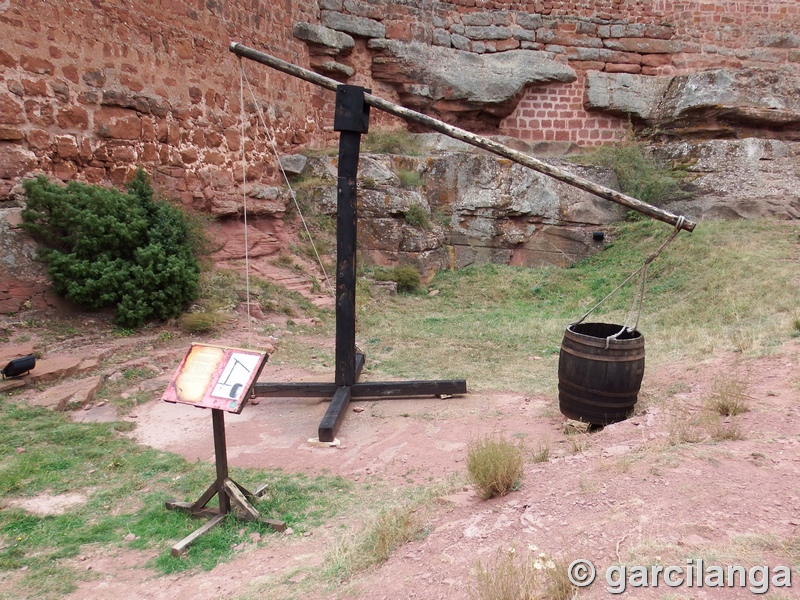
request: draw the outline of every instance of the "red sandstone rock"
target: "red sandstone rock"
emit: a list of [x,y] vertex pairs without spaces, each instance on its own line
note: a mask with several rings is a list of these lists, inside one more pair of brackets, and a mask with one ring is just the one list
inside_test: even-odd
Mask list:
[[78,169],[74,162],[70,161],[64,161],[62,162],[55,162],[53,165],[53,175],[57,178],[65,182],[75,179],[78,172]]
[[60,158],[67,159],[74,159],[78,157],[78,146],[76,138],[70,134],[65,136],[56,136],[55,139],[56,153]]
[[26,176],[34,169],[37,164],[36,156],[30,151],[15,145],[3,149],[3,160],[0,160],[0,178],[5,179],[13,179]]
[[0,126],[0,141],[17,142],[24,140],[24,133],[20,129],[12,127],[4,127]]
[[641,65],[637,64],[625,64],[607,63],[605,66],[605,72],[614,73],[630,73],[637,74],[641,72]]
[[94,126],[97,137],[127,140],[138,140],[141,134],[141,121],[138,115],[134,111],[120,108],[103,107],[95,112],[94,121]]
[[[41,393],[28,399],[29,404],[49,408],[60,411],[66,410],[70,406],[83,406],[91,402],[103,383],[102,377],[94,376],[83,379],[65,382],[52,387]],[[35,369],[39,369],[39,363]],[[30,375],[34,375],[34,370]],[[41,381],[41,377],[36,380]]]
[[25,94],[29,96],[48,96],[47,84],[46,81],[42,79],[38,80],[34,80],[23,78],[21,81],[23,88]]
[[28,131],[26,138],[29,148],[35,151],[40,150],[38,151],[44,150],[49,148],[51,144],[51,140],[50,136],[47,132],[40,129],[32,129]]
[[9,95],[0,95],[0,123],[7,124],[17,124],[25,122],[25,116],[23,107],[18,103]]
[[661,67],[672,63],[672,59],[671,55],[665,54],[652,54],[650,55],[643,55],[641,58],[641,62],[642,66],[653,67]]
[[617,50],[625,52],[632,52],[644,54],[673,54],[681,51],[682,43],[672,40],[667,40],[640,38],[620,38],[618,39],[607,39],[603,41],[605,47],[613,50]]
[[8,68],[14,68],[17,66],[17,62],[15,58],[11,54],[4,50],[0,49],[0,66]]
[[74,83],[78,83],[79,81],[78,71],[76,67],[72,64],[68,65],[62,66],[61,70],[63,75],[69,80]]
[[33,124],[44,127],[49,127],[55,123],[55,116],[54,107],[49,103],[47,99],[37,100],[30,99],[25,101],[24,105],[27,119]]
[[53,63],[43,58],[29,55],[21,55],[19,65],[26,71],[38,74],[52,74],[54,69]]

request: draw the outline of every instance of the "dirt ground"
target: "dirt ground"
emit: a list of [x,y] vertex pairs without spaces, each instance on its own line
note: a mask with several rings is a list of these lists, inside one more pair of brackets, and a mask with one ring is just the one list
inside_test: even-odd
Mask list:
[[[504,497],[483,502],[467,485],[438,500],[427,524],[427,535],[398,549],[384,565],[337,589],[309,591],[302,582],[320,565],[338,530],[329,523],[304,535],[277,535],[246,547],[229,562],[208,572],[161,576],[143,566],[153,555],[137,551],[90,552],[74,562],[93,574],[67,599],[118,600],[231,598],[261,589],[254,597],[270,598],[271,585],[285,598],[296,588],[304,598],[345,598],[355,600],[425,600],[470,598],[476,561],[491,562],[497,551],[513,547],[522,555],[544,555],[567,564],[578,558],[590,559],[597,567],[597,582],[579,592],[578,598],[604,598],[610,594],[604,571],[609,565],[687,565],[687,559],[701,557],[709,564],[800,568],[800,340],[793,339],[769,356],[746,358],[728,353],[647,370],[635,417],[592,433],[568,433],[554,397],[534,397],[499,391],[442,399],[367,400],[351,403],[334,447],[309,444],[328,405],[321,399],[264,399],[246,406],[241,415],[226,415],[229,464],[244,467],[278,467],[291,472],[337,474],[355,481],[385,481],[400,489],[464,474],[467,440],[496,431],[530,445],[550,444],[550,460],[527,464],[522,488]],[[136,422],[132,436],[141,443],[177,453],[189,459],[214,462],[210,412],[154,399],[123,418]],[[743,439],[716,441],[703,434],[692,442],[670,443],[703,411],[703,403],[722,378],[745,382],[750,411],[721,420],[721,426],[739,428]],[[662,579],[659,588],[628,588],[627,598],[741,598],[754,593],[746,588],[666,587]],[[268,363],[261,380],[296,381],[315,379],[301,369]],[[152,385],[164,386],[185,349],[179,345],[153,359],[162,372]],[[74,412],[74,419],[85,420],[115,418],[108,404]],[[770,587],[769,598],[799,598],[800,573],[793,572],[793,588]],[[360,524],[358,514],[346,517],[355,529]]]

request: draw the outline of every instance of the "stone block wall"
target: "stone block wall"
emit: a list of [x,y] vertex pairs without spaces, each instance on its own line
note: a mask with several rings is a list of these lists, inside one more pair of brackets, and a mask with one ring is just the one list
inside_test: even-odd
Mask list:
[[[297,63],[306,62],[307,48],[290,34],[293,22],[318,18],[316,0],[282,2],[194,0],[102,1],[17,0],[0,4],[0,159],[0,198],[6,197],[19,178],[40,171],[58,179],[123,184],[138,165],[144,167],[166,193],[188,205],[219,215],[232,215],[240,211],[242,178],[239,60],[227,50],[231,40],[243,41]],[[318,135],[325,103],[316,101],[307,84],[286,76],[279,77],[251,63],[245,67],[258,102],[254,102],[245,87],[247,181],[276,180],[277,160],[259,123],[258,108],[262,108],[267,125],[280,148],[305,144]]]
[[[546,51],[565,59],[579,74],[579,81],[568,85],[581,91],[583,79],[580,74],[588,70],[649,75],[673,75],[711,68],[774,67],[800,65],[800,4],[792,0],[769,0],[762,2],[746,2],[731,0],[657,0],[649,2],[567,0],[544,2],[521,2],[450,0],[440,3],[457,7],[462,21],[488,21],[487,16],[508,15],[505,20],[518,25],[509,29],[510,37],[518,40],[520,47]],[[514,112],[501,123],[501,132],[528,140],[568,139],[586,145],[606,143],[624,134],[628,125],[626,120],[597,114],[572,101],[562,85],[552,84],[543,88],[530,88]],[[465,28],[468,39],[462,48],[478,52],[505,49],[510,40],[488,41],[476,37],[476,27]],[[548,122],[551,117],[561,123],[567,118],[567,133]],[[452,22],[447,27],[451,43],[460,27]],[[549,105],[559,100],[561,115],[549,117],[556,110]],[[447,40],[440,33],[433,42]],[[494,26],[492,34],[500,31]],[[548,116],[542,124],[542,115]]]
[[587,72],[625,73],[651,76],[683,74],[710,68],[775,68],[796,66],[800,61],[800,4],[793,0],[766,0],[762,2],[745,2],[738,0],[564,0],[534,1],[495,0],[423,0],[419,2],[360,0],[320,0],[322,25],[360,37],[416,42],[479,54],[500,53],[518,49],[538,51],[569,65],[579,74],[578,82],[529,86],[514,112],[502,119],[498,132],[529,140],[569,140],[586,145],[604,144],[626,134],[628,121],[584,108],[581,96]]

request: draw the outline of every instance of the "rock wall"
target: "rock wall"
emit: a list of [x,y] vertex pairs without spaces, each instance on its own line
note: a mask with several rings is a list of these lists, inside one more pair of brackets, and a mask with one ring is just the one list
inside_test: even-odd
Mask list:
[[[506,135],[525,141],[588,146],[607,143],[626,135],[631,124],[695,145],[664,148],[665,155],[702,164],[695,183],[706,199],[685,207],[690,214],[752,216],[763,206],[765,213],[797,219],[797,202],[785,175],[797,173],[799,132],[800,3],[795,0],[560,0],[107,0],[0,0],[0,203],[17,199],[20,179],[41,172],[57,179],[122,185],[139,165],[152,174],[158,190],[186,205],[223,218],[222,229],[235,225],[246,195],[262,253],[277,252],[287,235],[282,220],[287,200],[277,157],[334,142],[332,94],[266,67],[244,62],[247,81],[240,88],[240,62],[227,49],[236,40],[296,63],[479,132]],[[482,185],[471,160],[437,162],[423,167],[430,188],[423,198],[430,211],[450,216],[442,230],[413,231],[397,222],[405,214],[392,203],[408,203],[413,194],[408,190],[365,190],[370,220],[362,246],[380,260],[392,262],[403,252],[432,264],[466,264],[475,259],[535,265],[552,247],[551,262],[592,248],[581,235],[603,220],[563,203],[586,204],[568,189],[539,181],[534,187],[559,196],[550,204],[532,200],[522,213],[506,201],[510,193],[531,197],[515,183],[523,175],[507,165],[481,165],[502,180],[491,194]],[[713,178],[711,159],[749,160],[753,153],[768,157]],[[715,195],[715,187],[744,172],[752,182]],[[403,127],[397,120],[373,110],[371,128]],[[714,143],[708,138],[756,138],[753,142]],[[444,169],[464,168],[476,178],[464,180]],[[774,193],[766,203],[756,197],[765,182]],[[473,204],[490,194],[493,207]],[[232,243],[225,246],[223,256],[236,256]]]
[[[444,141],[437,134],[428,134],[424,143],[429,145],[423,157],[376,154],[361,154],[358,177],[359,247],[375,263],[387,266],[414,264],[424,275],[431,275],[441,268],[459,268],[474,264],[489,262],[519,266],[570,265],[600,250],[612,238],[610,225],[624,217],[624,208],[502,158],[466,147],[437,151],[430,148]],[[318,184],[308,192],[310,203],[327,215],[336,213],[336,158],[310,158],[301,175]],[[608,187],[618,188],[616,176],[608,169],[580,166],[553,157],[553,164]],[[415,173],[415,185],[404,184],[400,174]],[[595,231],[604,231],[604,239],[595,239]]]
[[[795,70],[800,59],[800,5],[794,0],[766,0],[758,3],[729,0],[586,1],[370,0],[243,0],[199,2],[195,0],[115,1],[16,0],[0,3],[0,21],[4,34],[0,52],[0,199],[7,196],[20,177],[38,170],[58,178],[121,184],[138,164],[153,172],[157,183],[186,204],[226,217],[239,213],[242,175],[238,60],[227,51],[233,39],[348,82],[372,87],[379,93],[479,131],[507,134],[525,140],[571,141],[583,145],[609,143],[627,131],[629,113],[586,102],[590,73],[638,75],[642,77],[683,75],[707,68]],[[250,81],[245,90],[247,181],[259,183],[278,181],[277,161],[260,123],[259,108],[281,155],[301,146],[318,146],[333,140],[331,94],[251,62],[245,66]],[[470,85],[481,72],[481,81],[518,71],[515,64],[526,64],[527,74],[513,85]],[[399,123],[375,113],[372,127]],[[281,205],[263,203],[255,208],[269,215]],[[502,98],[484,92],[507,87]],[[413,48],[427,49],[410,62]]]

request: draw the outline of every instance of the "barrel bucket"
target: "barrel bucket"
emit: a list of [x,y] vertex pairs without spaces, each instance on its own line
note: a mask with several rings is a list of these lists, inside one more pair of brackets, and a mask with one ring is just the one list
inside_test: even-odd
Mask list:
[[606,339],[622,330],[622,325],[602,323],[580,323],[570,325],[565,332],[559,357],[558,382],[560,411],[568,418],[599,425],[606,425],[626,419],[632,412],[638,396],[644,372],[645,359],[644,336],[637,330],[625,331],[616,338]]

